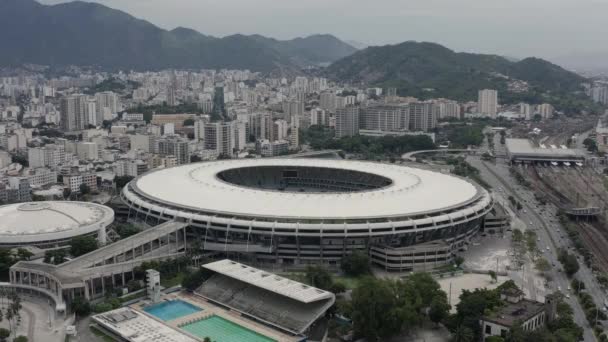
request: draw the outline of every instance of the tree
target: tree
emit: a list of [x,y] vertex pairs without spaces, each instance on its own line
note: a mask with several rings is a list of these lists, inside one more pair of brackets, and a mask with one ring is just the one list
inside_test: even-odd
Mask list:
[[454,262],[457,267],[460,267],[464,262],[464,258],[461,256],[457,256],[454,258]]
[[89,194],[91,191],[90,187],[87,184],[83,183],[82,183],[79,188],[81,194],[84,195]]
[[504,339],[502,337],[498,336],[490,336],[485,338],[485,342],[504,342]]
[[312,286],[328,291],[330,290],[333,284],[333,280],[331,274],[324,267],[318,266],[307,266],[305,275],[307,280],[310,281],[311,285]]
[[122,176],[118,177],[115,177],[114,181],[117,189],[121,189],[129,183],[134,177],[130,176]]
[[588,151],[593,152],[597,152],[598,150],[597,144],[596,141],[590,138],[586,138],[583,142],[583,144],[587,149]]
[[448,317],[449,313],[450,306],[447,302],[445,296],[435,296],[431,302],[430,306],[429,315],[429,319],[433,322],[437,324],[441,322]]
[[576,256],[573,255],[564,250],[560,252],[558,258],[560,262],[561,262],[564,268],[564,272],[566,273],[568,277],[570,277],[576,273],[579,269],[579,265]]
[[82,297],[77,297],[72,301],[71,306],[71,310],[78,316],[84,316],[88,315],[91,311],[91,307],[89,302],[87,301]]
[[358,276],[371,273],[370,265],[370,261],[368,256],[362,252],[356,251],[342,258],[341,264],[341,268],[343,272],[347,275],[352,276]]
[[17,253],[18,256],[20,260],[29,260],[34,254],[28,250],[24,248],[18,248]]
[[183,126],[194,126],[194,119],[190,118],[183,120]]
[[330,292],[332,292],[336,294],[343,293],[346,291],[346,286],[341,282],[334,282],[330,288]]
[[140,228],[132,224],[121,224],[117,225],[115,230],[120,236],[123,239],[141,232]]
[[474,334],[472,330],[466,326],[460,325],[457,329],[453,335],[452,342],[470,342],[474,341]]
[[193,291],[197,288],[207,279],[211,276],[211,272],[204,269],[199,269],[195,272],[187,273],[183,279],[181,285],[189,291]]
[[13,342],[28,342],[28,338],[25,336],[21,335],[19,336],[14,339],[13,338]]
[[352,318],[356,335],[361,336],[370,341],[382,341],[392,336],[400,331],[402,322],[395,304],[395,297],[389,282],[369,277],[365,277],[354,290],[352,294]]
[[535,267],[538,268],[536,269],[542,272],[546,272],[550,270],[551,266],[549,262],[546,259],[542,258],[538,258],[535,263]]
[[491,278],[492,283],[496,283],[497,281],[497,275],[495,271],[491,270],[488,272]]
[[98,242],[94,237],[90,236],[79,236],[71,239],[70,248],[70,254],[75,257],[81,256],[97,249],[98,247]]
[[10,331],[9,330],[4,328],[0,328],[0,341],[5,342],[10,335]]

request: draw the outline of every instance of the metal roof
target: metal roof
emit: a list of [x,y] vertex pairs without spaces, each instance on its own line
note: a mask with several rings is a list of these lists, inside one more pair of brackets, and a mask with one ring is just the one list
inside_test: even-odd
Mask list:
[[293,280],[289,279],[258,269],[227,259],[222,260],[203,265],[203,267],[215,272],[261,288],[272,292],[298,301],[304,303],[309,303],[321,300],[334,298],[334,294]]
[[45,202],[29,202],[0,206],[0,239],[2,243],[24,243],[68,238],[97,230],[108,225],[113,221],[114,213],[111,208],[97,204],[85,202],[59,201],[49,201]]
[[549,148],[536,147],[527,139],[506,139],[505,145],[509,153],[514,156],[520,156],[518,155],[526,156],[551,157],[574,157],[583,158],[586,156],[584,152],[578,149]]
[[[480,189],[468,181],[451,175],[398,165],[367,162],[314,159],[247,159],[240,160],[208,162],[184,165],[151,172],[139,177],[131,183],[132,189],[141,196],[167,205],[227,215],[246,215],[254,217],[288,217],[293,218],[330,219],[387,217],[430,213],[464,205],[482,196]],[[393,184],[378,189],[356,192],[327,192],[323,193],[305,192],[286,192],[249,188],[228,183],[219,179],[216,174],[229,169],[260,166],[293,167],[311,167],[341,169],[378,175],[390,179]]]

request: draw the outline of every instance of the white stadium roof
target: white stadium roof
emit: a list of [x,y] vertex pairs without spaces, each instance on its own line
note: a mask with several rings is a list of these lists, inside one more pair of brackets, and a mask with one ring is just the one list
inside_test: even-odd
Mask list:
[[49,241],[68,238],[79,235],[90,233],[108,225],[113,221],[114,215],[112,209],[102,205],[91,203],[63,201],[50,201],[46,202],[29,202],[0,206],[0,243],[34,243],[38,241]]
[[203,267],[210,270],[228,277],[236,279],[272,292],[298,301],[304,303],[309,303],[335,297],[332,293],[292,280],[258,269],[227,259],[222,260],[203,265]]
[[[307,219],[329,219],[387,217],[430,213],[466,204],[478,198],[480,194],[478,187],[463,179],[442,173],[390,164],[384,164],[367,162],[314,159],[246,159],[190,164],[151,172],[141,176],[131,183],[137,193],[152,200],[182,208],[187,208],[221,214],[247,215],[254,217],[288,217]],[[261,166],[292,167],[312,167],[342,169],[380,175],[391,180],[392,184],[378,189],[356,192],[299,193],[249,188],[228,183],[218,178],[217,173],[230,169]]]

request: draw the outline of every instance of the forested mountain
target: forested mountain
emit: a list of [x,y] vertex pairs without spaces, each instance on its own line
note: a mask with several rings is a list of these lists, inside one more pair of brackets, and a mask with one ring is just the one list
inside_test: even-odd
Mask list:
[[284,41],[258,36],[233,35],[221,38],[204,35],[194,30],[181,28],[168,31],[120,11],[98,4],[78,1],[54,5],[43,5],[33,0],[0,0],[0,40],[3,45],[0,57],[0,65],[12,65],[26,63],[60,66],[67,65],[83,65],[117,69],[206,68],[232,68],[266,72],[278,69],[295,69],[334,61],[356,51],[353,47],[330,35],[316,35]]

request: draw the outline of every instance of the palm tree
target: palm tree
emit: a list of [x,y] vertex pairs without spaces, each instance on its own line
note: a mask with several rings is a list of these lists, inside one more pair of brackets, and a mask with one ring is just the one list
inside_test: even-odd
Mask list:
[[474,341],[474,335],[473,331],[469,328],[465,326],[461,325],[460,324],[457,328],[457,329],[453,335],[452,342],[470,342]]

